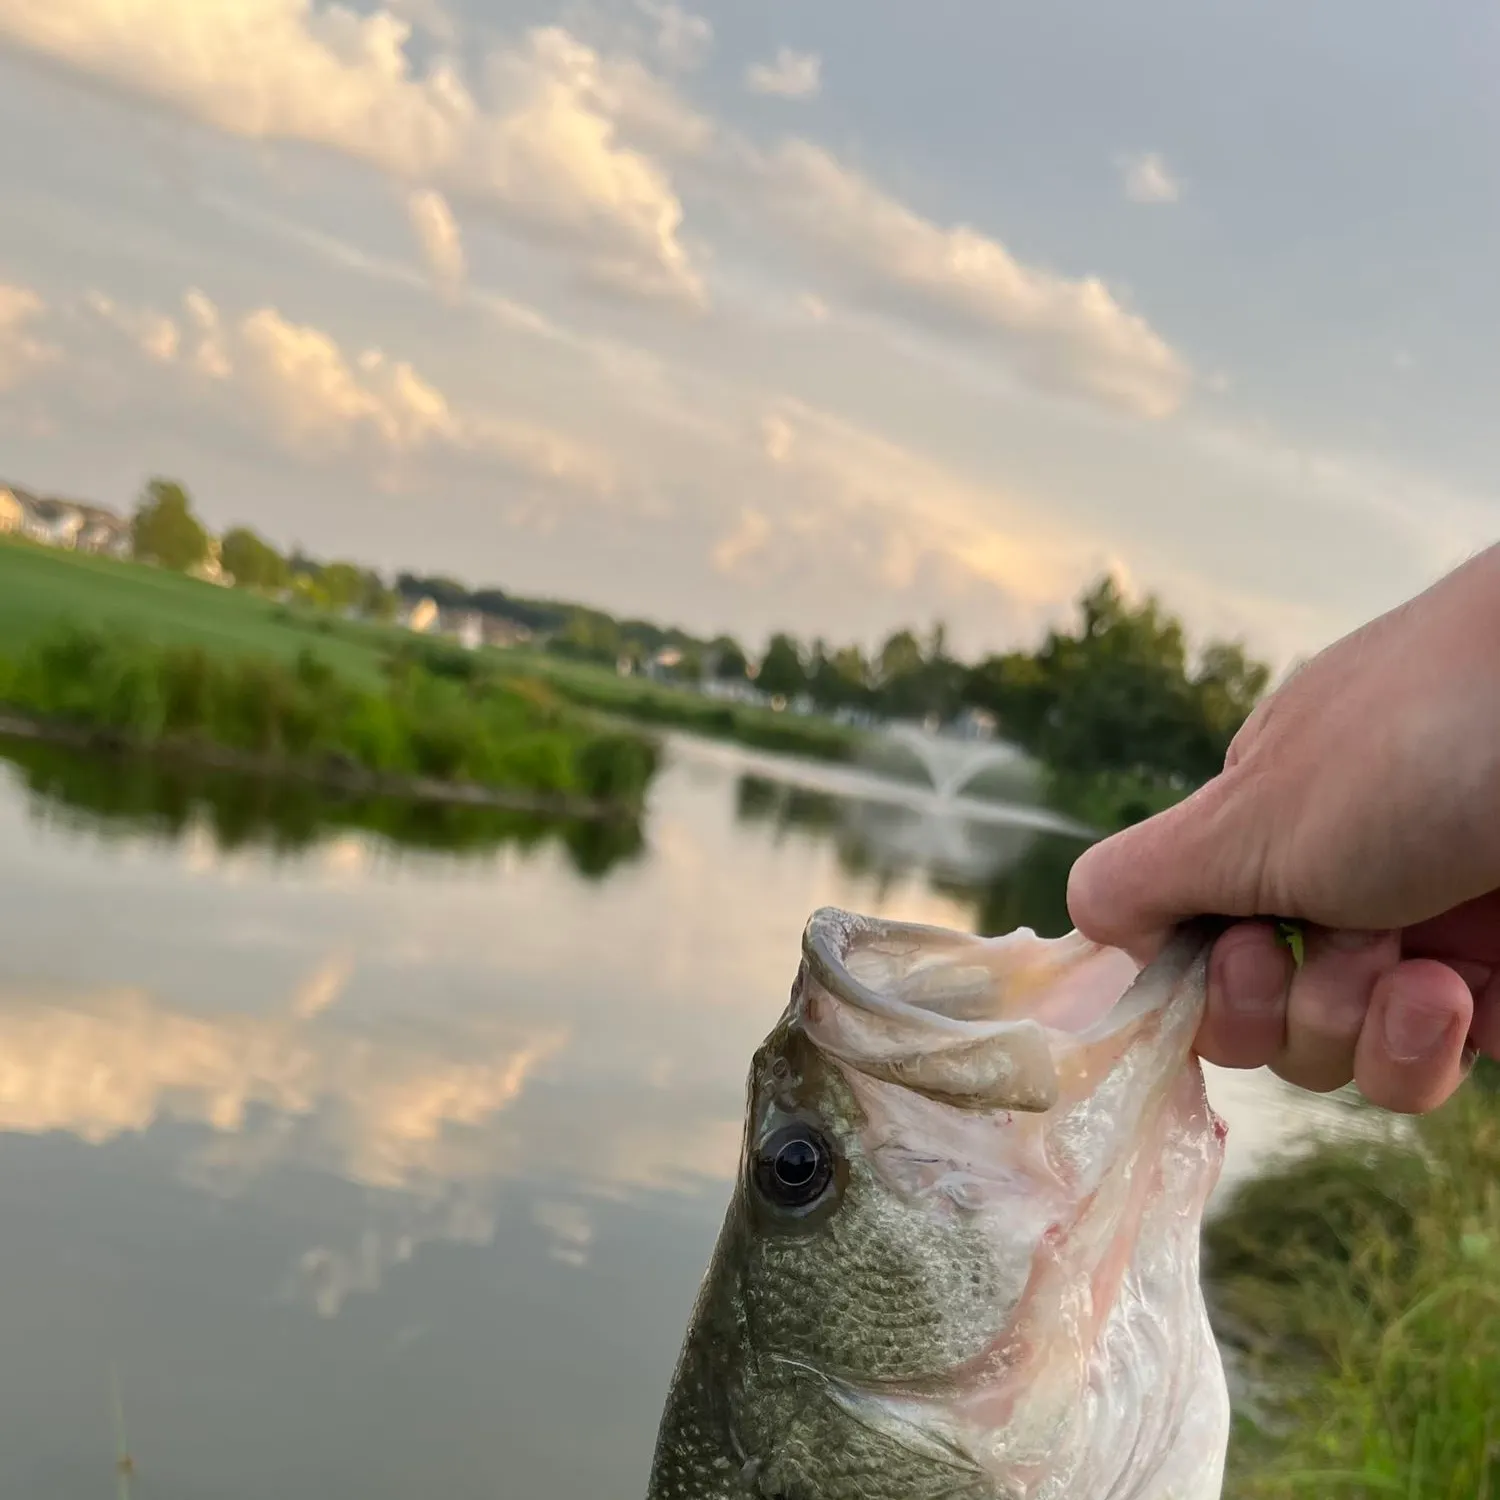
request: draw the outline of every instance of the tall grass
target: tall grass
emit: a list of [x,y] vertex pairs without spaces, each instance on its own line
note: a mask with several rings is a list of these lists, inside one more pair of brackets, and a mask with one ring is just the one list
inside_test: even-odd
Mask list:
[[437,675],[410,661],[396,662],[382,691],[371,691],[336,674],[309,648],[290,665],[262,656],[216,654],[195,645],[160,646],[130,636],[67,626],[36,640],[16,658],[0,658],[0,703],[36,716],[89,727],[138,745],[203,743],[269,762],[337,766],[382,776],[413,777],[617,803],[638,803],[657,765],[656,748],[643,738],[586,725],[542,686],[486,677],[465,681]]
[[1260,1387],[1264,1415],[1239,1423],[1231,1453],[1227,1500],[1279,1500],[1315,1496],[1338,1500],[1500,1500],[1500,1100],[1481,1076],[1436,1114],[1368,1142],[1320,1146],[1245,1187],[1206,1231],[1206,1269],[1218,1317],[1234,1341],[1246,1347],[1249,1376]]

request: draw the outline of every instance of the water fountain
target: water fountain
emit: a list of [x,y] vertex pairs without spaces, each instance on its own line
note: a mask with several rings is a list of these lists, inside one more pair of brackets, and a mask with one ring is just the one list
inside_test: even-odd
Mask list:
[[1015,746],[1000,740],[971,740],[933,734],[914,724],[900,723],[890,727],[883,737],[910,752],[922,766],[938,799],[947,800],[958,796],[984,772],[1001,766],[1015,771],[1018,778],[1030,779],[1030,760]]

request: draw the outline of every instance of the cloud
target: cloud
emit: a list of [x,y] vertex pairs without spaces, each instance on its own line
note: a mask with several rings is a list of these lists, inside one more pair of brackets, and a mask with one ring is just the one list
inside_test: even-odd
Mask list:
[[201,291],[195,288],[185,293],[184,306],[197,334],[196,347],[192,356],[192,367],[199,373],[213,380],[227,380],[232,372],[224,342],[224,335],[218,310],[211,300]]
[[165,315],[149,311],[137,312],[120,307],[101,292],[92,291],[86,295],[86,306],[100,319],[108,323],[132,341],[147,358],[158,363],[171,363],[177,358],[181,343],[181,331],[173,319]]
[[1122,158],[1120,162],[1123,189],[1127,198],[1140,204],[1165,204],[1178,202],[1183,190],[1183,184],[1171,171],[1162,157],[1156,153],[1144,153]]
[[752,64],[746,71],[746,86],[754,93],[793,99],[806,99],[815,97],[821,89],[821,58],[815,53],[802,53],[782,46],[771,63]]
[[701,65],[712,45],[713,30],[710,22],[704,17],[688,12],[670,0],[640,0],[640,10],[657,23],[655,46],[658,53],[669,66],[689,71]]
[[458,424],[445,397],[404,362],[391,362],[377,350],[365,351],[352,366],[332,337],[318,329],[289,322],[269,306],[246,315],[238,329],[243,378],[295,443],[336,443],[363,429],[369,430],[387,447],[398,452],[458,439]]
[[1179,408],[1191,379],[1186,362],[1142,317],[1124,308],[1098,277],[1072,278],[1021,263],[1002,244],[967,226],[942,227],[922,217],[812,143],[794,139],[757,163],[763,199],[775,218],[831,261],[847,283],[850,273],[864,277],[868,290],[896,295],[908,304],[1004,337],[1028,373],[1040,383],[1139,417],[1159,420]]
[[936,583],[998,592],[1010,607],[1033,619],[1065,598],[1086,575],[1091,560],[1074,535],[1053,531],[1026,499],[964,475],[934,459],[802,402],[783,398],[765,412],[759,426],[759,448],[765,471],[756,487],[759,503],[744,508],[713,551],[717,570],[740,577],[809,575],[809,567],[826,567],[894,596]]
[[767,548],[773,533],[772,523],[762,510],[747,505],[742,507],[734,527],[714,545],[711,555],[711,563],[715,570],[726,575],[732,575],[740,572]]
[[63,1129],[92,1144],[146,1129],[163,1116],[199,1122],[225,1134],[250,1133],[254,1105],[307,1121],[319,1142],[283,1138],[278,1156],[293,1148],[335,1164],[344,1175],[369,1186],[406,1187],[432,1173],[448,1129],[483,1126],[514,1104],[534,1072],[567,1044],[566,1030],[494,1037],[456,1057],[412,1045],[375,1044],[326,1024],[326,1012],[199,1016],[169,1009],[139,991],[124,991],[85,997],[65,1005],[41,1005],[10,994],[0,998],[0,1035],[5,1043],[0,1071],[0,1128],[12,1133],[40,1134]]
[[455,287],[463,281],[466,268],[461,232],[446,199],[434,189],[412,191],[407,200],[408,216],[427,265],[435,280],[443,287]]
[[589,1250],[594,1238],[594,1226],[590,1210],[583,1204],[557,1201],[542,1200],[533,1205],[532,1215],[535,1223],[549,1234],[552,1242],[550,1254],[564,1264],[581,1268],[587,1264]]
[[431,36],[434,41],[450,46],[456,43],[459,37],[459,26],[438,0],[387,0],[387,9],[398,18],[411,22],[414,28]]
[[57,356],[54,348],[36,337],[31,328],[45,315],[46,305],[40,294],[29,287],[0,283],[0,390],[11,390],[35,369],[51,362]]
[[715,123],[686,104],[671,86],[651,73],[637,59],[627,56],[607,57],[576,39],[560,27],[552,27],[530,32],[529,47],[532,68],[565,80],[585,106],[614,123],[622,136],[646,148],[675,158],[700,156],[716,137]]
[[532,30],[517,48],[491,55],[485,72],[489,105],[480,103],[452,62],[441,56],[419,72],[406,51],[413,25],[384,9],[365,14],[321,0],[151,0],[0,0],[0,38],[118,89],[172,108],[225,133],[252,140],[301,142],[341,153],[410,184],[428,186],[486,205],[514,227],[572,247],[590,276],[633,294],[701,304],[704,288],[678,237],[683,209],[664,170],[651,157],[621,140],[622,128],[669,136],[681,147],[692,132],[692,117],[634,64],[611,65],[558,26]]
[[829,310],[827,303],[821,298],[811,293],[804,293],[798,300],[798,309],[810,323],[822,324],[828,320]]
[[[394,457],[442,449],[502,460],[524,474],[604,497],[615,488],[614,468],[602,455],[544,426],[487,412],[460,409],[407,362],[370,347],[352,358],[327,331],[291,321],[271,306],[257,308],[230,322],[202,291],[192,290],[184,298],[185,315],[180,325],[152,311],[126,311],[96,292],[86,302],[101,320],[130,337],[144,354],[188,372],[211,385],[232,383],[237,403],[244,396],[293,452],[319,457],[346,452],[362,444]],[[158,340],[150,351],[142,331],[170,325],[174,336]]]

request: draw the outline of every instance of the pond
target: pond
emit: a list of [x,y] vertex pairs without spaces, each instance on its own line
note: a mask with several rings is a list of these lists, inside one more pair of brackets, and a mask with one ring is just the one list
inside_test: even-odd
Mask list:
[[[963,927],[1063,929],[1066,866],[1079,845],[1035,817],[948,809],[869,777],[674,738],[639,832],[436,820],[388,808],[333,808],[221,778],[186,784],[147,769],[28,751],[0,765],[0,1236],[1,1494],[88,1498],[114,1486],[118,1395],[140,1495],[166,1500],[546,1496],[548,1500],[639,1500],[671,1363],[729,1190],[748,1055],[784,1005],[806,916],[822,903]],[[1266,1076],[1213,1074],[1210,1087],[1231,1128],[1227,1184],[1307,1121],[1337,1119],[1338,1107],[1297,1097]]]

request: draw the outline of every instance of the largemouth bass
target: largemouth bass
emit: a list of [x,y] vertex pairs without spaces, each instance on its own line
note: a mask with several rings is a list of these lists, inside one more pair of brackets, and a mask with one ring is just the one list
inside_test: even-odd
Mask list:
[[1211,1110],[1191,1043],[1203,1008],[1211,924],[1185,926],[1147,969],[1076,934],[1049,941],[1024,930],[992,940],[823,909],[810,918],[789,1006],[752,1059],[739,1177],[691,1317],[660,1425],[647,1500],[1217,1500],[1230,1425],[1228,1390],[1199,1282],[1200,1220],[1222,1162],[1225,1127]]

